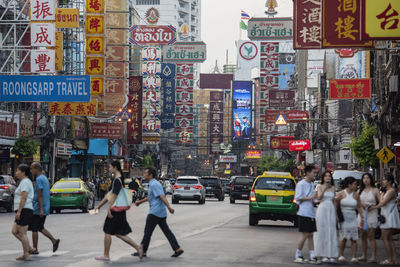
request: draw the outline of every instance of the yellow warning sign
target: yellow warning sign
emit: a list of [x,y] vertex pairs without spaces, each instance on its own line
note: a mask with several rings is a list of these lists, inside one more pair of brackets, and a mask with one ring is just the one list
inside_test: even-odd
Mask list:
[[385,164],[386,164],[391,161],[394,157],[395,156],[393,152],[389,149],[386,146],[377,153],[377,157]]
[[285,118],[285,115],[280,114],[276,120],[275,125],[287,125],[287,122]]

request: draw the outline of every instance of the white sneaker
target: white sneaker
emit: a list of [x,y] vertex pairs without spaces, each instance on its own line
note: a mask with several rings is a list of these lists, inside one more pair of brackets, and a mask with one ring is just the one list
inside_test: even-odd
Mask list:
[[294,261],[296,263],[304,263],[305,262],[303,257],[301,256],[299,256],[295,258]]
[[337,263],[337,260],[334,258],[330,258],[330,263]]
[[329,261],[330,260],[326,257],[325,256],[322,260],[322,263],[328,263]]

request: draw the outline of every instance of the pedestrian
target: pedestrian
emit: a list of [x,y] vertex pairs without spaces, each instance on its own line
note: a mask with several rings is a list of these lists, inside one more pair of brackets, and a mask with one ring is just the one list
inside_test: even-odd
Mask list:
[[343,263],[347,261],[344,255],[344,251],[346,244],[347,240],[351,240],[352,250],[352,256],[351,263],[358,263],[357,254],[357,241],[359,237],[358,234],[358,226],[356,210],[357,209],[361,217],[361,222],[363,225],[364,216],[362,212],[360,198],[357,192],[357,180],[353,177],[346,177],[343,181],[343,190],[339,192],[336,198],[336,207],[340,207],[341,212],[343,215],[343,222],[340,223],[340,229],[339,258],[339,262]]
[[25,164],[20,164],[17,168],[16,173],[16,177],[20,182],[15,192],[14,199],[14,206],[16,214],[15,217],[15,221],[12,228],[12,234],[21,242],[23,249],[23,255],[16,258],[16,260],[29,260],[30,255],[29,254],[29,241],[27,235],[28,226],[31,222],[33,215],[33,203],[34,191],[30,176],[29,166]]
[[366,221],[362,224],[361,214],[358,215],[358,222],[361,230],[361,234],[362,256],[357,259],[360,261],[367,261],[367,255],[368,241],[371,248],[371,257],[368,261],[368,263],[376,263],[376,248],[375,235],[376,229],[378,225],[378,209],[368,210],[369,206],[375,206],[379,201],[379,190],[375,186],[374,177],[369,173],[364,173],[362,177],[360,188],[359,192],[363,214]]
[[38,232],[40,232],[45,236],[52,242],[53,247],[52,249],[55,253],[59,247],[60,239],[55,239],[51,233],[46,229],[44,227],[47,215],[49,215],[50,211],[50,186],[48,180],[43,173],[43,170],[41,164],[37,162],[33,162],[30,167],[31,174],[35,179],[34,191],[33,206],[33,217],[28,229],[30,231],[32,231],[32,239],[33,247],[29,249],[30,254],[36,255],[39,254],[38,249]]
[[379,205],[371,206],[369,210],[373,210],[381,208],[381,215],[384,219],[384,223],[381,218],[381,223],[380,227],[382,231],[382,238],[388,258],[380,263],[384,265],[398,265],[395,245],[392,238],[393,235],[396,230],[400,229],[400,220],[396,202],[397,198],[397,192],[393,187],[394,181],[394,177],[390,174],[386,174],[382,180],[382,186],[385,187],[386,191],[381,197]]
[[[145,202],[149,200],[150,208],[149,213],[146,220],[146,224],[144,232],[144,236],[141,243],[143,250],[143,256],[146,256],[152,234],[156,226],[159,225],[164,234],[167,238],[174,252],[174,254],[170,257],[179,257],[184,251],[180,247],[177,241],[175,236],[170,229],[167,223],[167,216],[166,207],[172,215],[174,213],[174,209],[170,205],[164,193],[163,187],[161,186],[160,182],[156,180],[157,174],[157,170],[153,167],[148,167],[144,173],[144,177],[149,183],[148,196],[145,198],[136,202],[136,207]],[[135,256],[139,255],[136,252],[134,255]]]
[[316,256],[314,250],[313,233],[317,230],[316,226],[315,217],[315,213],[313,205],[313,201],[316,197],[316,194],[314,190],[314,184],[313,182],[317,173],[314,165],[309,165],[305,167],[305,178],[296,185],[295,196],[296,203],[297,203],[299,208],[297,213],[298,217],[298,221],[299,231],[302,233],[299,240],[297,248],[294,262],[299,263],[306,262],[302,255],[302,250],[306,240],[308,240],[309,251],[310,255],[309,263],[317,263]]
[[104,225],[103,230],[105,234],[104,239],[104,254],[100,256],[95,257],[96,260],[103,261],[109,261],[110,259],[111,236],[115,236],[137,250],[139,255],[140,260],[142,258],[143,252],[138,244],[137,244],[127,235],[132,232],[131,228],[127,221],[126,215],[126,211],[113,211],[111,210],[119,193],[124,187],[124,179],[122,171],[120,162],[117,160],[113,160],[109,166],[109,171],[114,177],[112,182],[110,191],[103,199],[94,210],[98,210],[108,201],[108,210],[106,219]]
[[106,192],[106,185],[104,179],[102,179],[100,183],[100,200],[104,199]]
[[316,212],[316,223],[317,231],[314,236],[315,252],[316,257],[321,257],[323,263],[329,263],[327,262],[335,263],[339,253],[338,250],[338,243],[336,223],[337,223],[334,203],[335,193],[335,188],[333,178],[331,172],[325,171],[321,177],[321,184],[317,188],[317,199],[321,201]]

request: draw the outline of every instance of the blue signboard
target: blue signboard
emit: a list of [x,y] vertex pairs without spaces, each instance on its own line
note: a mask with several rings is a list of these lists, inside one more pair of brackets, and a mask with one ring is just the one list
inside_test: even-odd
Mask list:
[[176,83],[175,78],[176,70],[175,64],[169,63],[162,63],[161,77],[162,79],[163,102],[163,106],[161,120],[161,129],[173,129],[175,126],[175,115],[174,117],[175,109],[175,93]]
[[161,128],[164,129],[173,129],[175,126],[175,116],[172,114],[166,114],[168,115],[163,115],[161,118]]
[[161,74],[161,78],[164,79],[175,79],[175,72],[176,74],[175,68],[175,64],[171,63],[162,63]]
[[11,75],[0,76],[0,101],[7,102],[90,102],[90,76],[33,76]]
[[233,140],[243,140],[251,138],[251,129],[252,121],[251,123],[252,115],[251,117],[252,93],[252,81],[234,81],[233,84],[232,107],[233,121]]
[[284,90],[289,89],[290,86],[289,85],[291,78],[291,74],[292,76],[295,72],[295,69],[296,65],[294,64],[280,64],[279,67],[280,71],[279,78],[279,88],[280,90]]

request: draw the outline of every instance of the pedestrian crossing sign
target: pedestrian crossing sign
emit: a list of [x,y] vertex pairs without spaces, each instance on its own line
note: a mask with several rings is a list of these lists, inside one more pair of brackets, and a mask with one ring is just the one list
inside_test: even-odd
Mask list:
[[386,164],[391,161],[394,157],[395,156],[394,154],[389,148],[385,147],[384,148],[380,150],[377,154],[377,157],[385,164]]
[[277,116],[276,117],[275,125],[287,125],[287,119],[286,115],[282,114],[281,114]]

